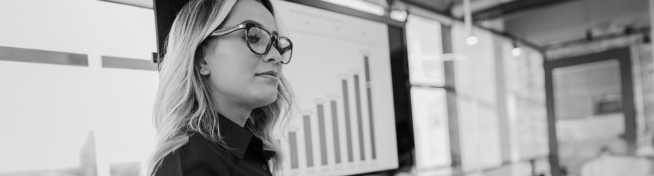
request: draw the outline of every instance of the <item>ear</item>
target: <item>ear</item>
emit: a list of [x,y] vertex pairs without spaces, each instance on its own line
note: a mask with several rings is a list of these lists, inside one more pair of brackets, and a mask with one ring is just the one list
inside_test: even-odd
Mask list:
[[201,59],[200,62],[200,74],[205,76],[210,75],[211,72],[209,68],[208,67],[207,61],[205,59]]

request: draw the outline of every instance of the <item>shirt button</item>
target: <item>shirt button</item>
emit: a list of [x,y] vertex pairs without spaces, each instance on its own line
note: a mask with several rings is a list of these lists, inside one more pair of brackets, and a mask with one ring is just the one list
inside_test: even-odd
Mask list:
[[265,165],[263,165],[263,170],[267,171],[267,166]]

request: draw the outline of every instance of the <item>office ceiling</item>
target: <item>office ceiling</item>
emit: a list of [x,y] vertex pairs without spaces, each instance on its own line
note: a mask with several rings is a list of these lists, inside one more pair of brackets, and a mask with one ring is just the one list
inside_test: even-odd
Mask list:
[[[546,5],[569,0],[470,0],[471,4],[471,10],[473,13],[473,19],[476,21],[480,21],[498,18],[519,11],[545,6]],[[406,4],[423,8],[452,18],[461,19],[463,16],[463,4],[464,0],[362,0],[364,1],[386,7],[389,7],[395,9],[402,4]],[[145,8],[153,8],[153,0],[99,0],[135,6]]]
[[[529,11],[564,2],[579,1],[577,0],[470,0],[470,6],[472,13],[472,18],[475,22],[499,19],[503,19],[508,22],[518,17],[529,13],[518,13]],[[464,0],[359,0],[382,6],[388,9],[403,10],[408,6],[419,7],[453,19],[462,20],[464,15],[464,10],[463,6]],[[122,4],[151,9],[153,8],[153,0],[98,0],[102,1]],[[496,32],[507,35],[516,36],[508,33],[512,29],[500,29]],[[545,42],[536,42],[536,45],[543,45],[548,44]],[[162,0],[169,3],[182,0]],[[319,1],[317,0],[306,0],[309,1]],[[352,0],[341,0],[344,1],[354,1]]]

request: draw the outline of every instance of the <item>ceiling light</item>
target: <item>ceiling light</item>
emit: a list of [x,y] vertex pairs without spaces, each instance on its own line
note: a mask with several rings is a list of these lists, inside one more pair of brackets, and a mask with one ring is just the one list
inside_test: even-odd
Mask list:
[[512,52],[513,56],[517,56],[516,57],[520,55],[521,53],[521,48],[517,47],[516,47],[512,49]]
[[473,46],[471,45],[475,45],[478,41],[477,37],[476,37],[473,35],[472,35],[468,37],[466,41],[467,41],[467,44]]

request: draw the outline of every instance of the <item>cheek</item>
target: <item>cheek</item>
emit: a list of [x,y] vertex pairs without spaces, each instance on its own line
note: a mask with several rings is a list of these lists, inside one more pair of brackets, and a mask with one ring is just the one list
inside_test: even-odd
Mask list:
[[230,44],[226,43],[221,45],[224,47],[218,47],[215,52],[208,56],[208,62],[211,72],[211,78],[212,84],[222,92],[230,92],[237,91],[247,86],[254,78],[255,71],[257,64],[257,59],[250,55],[244,53],[238,48],[227,46],[233,46],[236,44]]
[[253,67],[248,64],[243,63],[236,60],[232,59],[223,58],[218,60],[225,60],[223,61],[216,62],[216,64],[212,70],[212,80],[216,81],[216,83],[220,83],[219,86],[225,86],[229,85],[238,86],[244,86],[244,84],[253,79],[254,75]]

